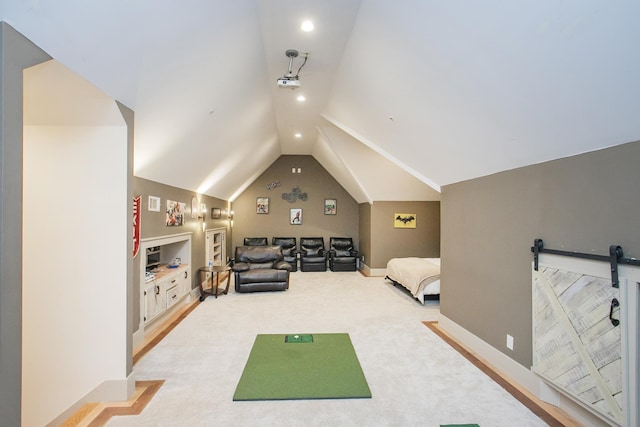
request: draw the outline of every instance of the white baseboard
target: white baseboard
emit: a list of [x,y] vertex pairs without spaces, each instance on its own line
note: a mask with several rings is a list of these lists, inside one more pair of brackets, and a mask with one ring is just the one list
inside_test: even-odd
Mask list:
[[548,385],[538,376],[534,373],[448,318],[440,313],[438,324],[440,328],[471,352],[487,363],[494,369],[521,387],[540,400],[546,402],[559,408],[568,415],[585,426],[606,426],[610,425],[580,405]]
[[48,427],[58,426],[62,424],[85,404],[92,402],[124,402],[129,400],[135,391],[135,374],[131,373],[128,377],[120,380],[109,380],[105,381],[88,393],[82,398],[71,406],[57,417],[46,425]]
[[144,330],[143,326],[133,333],[132,338],[132,347],[133,349],[137,349],[141,347],[143,345],[145,337]]

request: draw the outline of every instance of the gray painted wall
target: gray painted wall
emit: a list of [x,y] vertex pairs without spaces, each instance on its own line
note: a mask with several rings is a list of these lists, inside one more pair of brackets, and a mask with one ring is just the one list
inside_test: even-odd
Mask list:
[[[640,167],[640,141],[607,149],[521,168],[443,187],[442,195],[442,274],[441,313],[526,367],[532,364],[531,266],[532,256],[530,249],[535,238],[542,238],[547,248],[607,255],[610,244],[621,245],[627,257],[640,257]],[[514,351],[506,349],[506,333],[514,336]]]
[[[248,187],[231,205],[234,211],[233,232],[233,247],[242,245],[244,237],[254,236],[271,238],[275,236],[286,237],[303,237],[324,237],[327,248],[330,236],[339,236],[352,237],[357,248],[359,244],[358,204],[332,176],[311,156],[282,155]],[[282,193],[290,193],[296,185],[307,195],[307,201],[297,200],[292,204],[282,198]],[[267,197],[271,200],[269,214],[256,214],[256,197]],[[289,225],[289,208],[303,208],[303,220],[301,225]],[[326,198],[337,199],[337,215],[324,215],[324,202]],[[276,181],[281,184],[269,191],[266,186]],[[302,173],[292,173],[292,168],[301,168]]]
[[[206,235],[202,230],[202,220],[191,218],[191,201],[194,196],[207,205],[208,212],[205,216],[205,229],[216,228],[227,228],[227,256],[231,256],[231,231],[228,220],[224,217],[220,219],[212,219],[210,212],[212,207],[226,209],[227,201],[204,195],[200,196],[195,192],[163,184],[137,177],[134,177],[133,192],[141,197],[141,238],[144,239],[188,232],[192,233],[192,246],[191,250],[192,262],[192,289],[196,286],[197,269],[205,265],[206,249]],[[185,226],[166,227],[166,216],[165,212],[167,199],[185,203],[186,207]],[[140,257],[145,255],[140,253],[134,260],[134,284],[136,291],[133,296],[133,312],[134,326],[136,330],[139,324],[140,314],[140,279]],[[149,194],[161,198],[160,212],[153,212],[148,210],[148,198]]]
[[[436,258],[440,256],[440,201],[382,201],[373,203],[371,210],[371,255],[364,262],[371,268],[386,268],[387,262],[393,257],[417,257]],[[394,228],[393,219],[397,213],[416,214],[416,228]]]
[[22,300],[21,296],[22,276],[22,181],[23,101],[23,69],[50,60],[52,58],[4,22],[0,22],[0,229],[0,416],[3,426],[20,426],[21,420],[22,329]]
[[[138,295],[133,276],[134,272],[133,265],[133,260],[131,256],[127,256],[127,331],[126,354],[133,355],[133,332],[137,330],[138,324],[137,319],[133,317],[134,309],[133,305],[134,301],[134,295]],[[127,185],[128,205],[128,212],[133,212],[133,152],[134,130],[134,111],[118,102],[117,105],[127,125],[128,154],[127,155],[127,170],[129,174]],[[127,234],[127,254],[132,254],[133,250],[133,231],[132,227],[128,227]],[[131,374],[133,370],[133,359],[128,357],[126,370],[127,376]]]
[[372,205],[368,203],[361,203],[359,206],[359,230],[360,238],[359,255],[364,258],[364,263],[368,266],[372,251],[371,240],[371,219]]

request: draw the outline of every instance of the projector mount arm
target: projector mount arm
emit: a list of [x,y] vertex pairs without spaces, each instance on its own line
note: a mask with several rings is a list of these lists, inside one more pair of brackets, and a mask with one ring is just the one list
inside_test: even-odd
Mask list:
[[297,79],[300,71],[306,63],[308,57],[308,53],[304,53],[304,60],[298,69],[295,75],[293,73],[293,59],[299,56],[299,52],[294,49],[289,49],[284,53],[289,59],[289,64],[288,71],[284,77],[287,78]]

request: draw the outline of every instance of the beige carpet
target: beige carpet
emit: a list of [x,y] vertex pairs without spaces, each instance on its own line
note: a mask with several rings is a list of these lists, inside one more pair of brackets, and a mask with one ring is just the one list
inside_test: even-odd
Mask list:
[[[309,273],[297,272],[292,274],[290,289],[285,292],[244,294],[230,293],[217,299],[209,297],[134,367],[137,380],[165,379],[165,383],[140,415],[113,418],[107,425],[111,427],[124,426],[437,426],[441,424],[476,423],[483,427],[504,426],[542,426],[547,425],[422,324],[421,321],[437,320],[439,303],[431,301],[422,306],[402,290],[395,288],[382,278],[367,278],[357,273]],[[256,335],[275,333],[324,333],[348,332],[372,392],[372,399],[233,402],[232,397]]]

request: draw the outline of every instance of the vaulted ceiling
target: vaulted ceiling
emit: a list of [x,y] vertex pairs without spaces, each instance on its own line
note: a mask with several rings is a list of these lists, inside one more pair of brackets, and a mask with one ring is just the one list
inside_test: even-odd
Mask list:
[[[441,186],[505,170],[640,139],[640,2],[628,0],[541,0],[520,2],[443,0],[301,0],[294,2],[281,0],[105,1],[97,2],[4,0],[0,6],[0,18],[103,92],[135,111],[135,175],[224,199],[233,199],[282,154],[313,155],[359,203],[386,200],[438,200]],[[299,50],[293,69],[299,69],[304,52],[309,60],[300,70],[301,89],[280,89],[275,82],[288,71],[287,48]],[[299,28],[304,19],[313,21],[315,29],[306,33]]]

